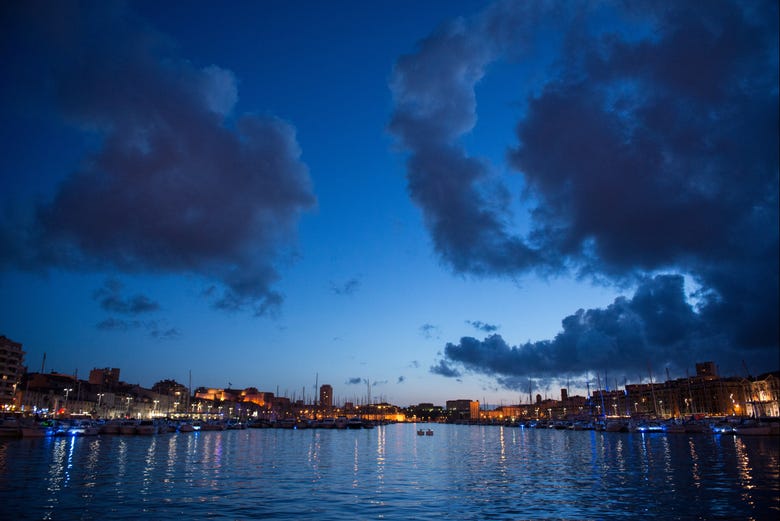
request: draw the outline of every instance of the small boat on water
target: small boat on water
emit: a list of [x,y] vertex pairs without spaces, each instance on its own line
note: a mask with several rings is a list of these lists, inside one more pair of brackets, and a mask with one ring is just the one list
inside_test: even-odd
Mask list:
[[425,431],[425,435],[428,436],[432,436],[434,435],[434,431],[430,429],[428,429]]
[[659,422],[649,421],[644,421],[636,424],[635,431],[642,433],[649,433],[664,432],[664,428]]
[[200,428],[196,429],[195,425],[191,422],[187,421],[183,421],[179,423],[178,427],[178,431],[184,433],[194,432]]
[[227,425],[224,421],[218,420],[210,420],[201,424],[201,431],[223,431],[227,429]]
[[350,429],[360,429],[363,427],[363,423],[361,418],[357,417],[353,417],[348,419],[347,424],[347,428]]
[[20,424],[17,418],[10,416],[0,418],[0,437],[17,437],[21,436]]
[[608,420],[605,425],[604,430],[606,432],[628,432],[628,425],[625,421],[621,420]]
[[100,434],[119,434],[120,430],[120,421],[114,420],[107,420],[98,424]]
[[731,423],[727,422],[719,422],[717,423],[713,423],[710,427],[711,431],[715,434],[719,434],[732,435],[734,434],[734,427]]
[[158,425],[152,420],[142,420],[137,424],[135,429],[135,433],[141,435],[153,435],[159,433]]
[[421,429],[417,430],[417,435],[419,436],[423,436],[425,435],[425,431],[426,430]]
[[39,422],[31,419],[29,420],[20,422],[21,437],[45,437],[54,435],[56,423],[52,420],[47,420]]
[[120,423],[119,428],[119,434],[126,435],[131,434],[135,434],[136,430],[137,422],[134,420],[125,420]]
[[773,429],[771,424],[757,421],[748,420],[734,427],[734,433],[738,435],[753,436],[766,436],[779,433],[777,429]]
[[673,421],[668,421],[670,422],[665,422],[662,426],[664,432],[671,434],[682,434],[686,433],[686,429],[684,424]]
[[91,421],[85,420],[73,420],[70,424],[67,430],[67,435],[74,436],[93,436],[99,434],[99,427]]

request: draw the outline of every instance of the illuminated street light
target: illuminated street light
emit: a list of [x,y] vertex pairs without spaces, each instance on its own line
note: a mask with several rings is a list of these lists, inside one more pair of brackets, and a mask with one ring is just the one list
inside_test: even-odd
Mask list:
[[64,407],[67,411],[68,407],[68,402],[69,392],[70,392],[74,389],[70,388],[66,388],[64,389],[65,395],[65,405]]

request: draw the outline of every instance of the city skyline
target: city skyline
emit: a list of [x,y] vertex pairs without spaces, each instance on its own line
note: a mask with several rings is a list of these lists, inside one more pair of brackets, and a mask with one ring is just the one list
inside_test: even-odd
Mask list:
[[46,353],[46,367],[69,375],[96,367],[121,367],[126,379],[147,386],[164,379],[186,380],[189,372],[206,387],[312,388],[317,374],[346,395],[372,393],[398,405],[471,396],[494,404],[570,386],[581,394],[605,372],[620,383],[683,376],[698,362],[712,359],[724,374],[763,373],[780,368],[778,333],[778,15],[776,2],[585,3],[496,1],[290,2],[131,2],[21,2],[3,6],[2,155],[0,161],[0,334],[24,345],[28,369],[35,371]]
[[[357,390],[348,396],[334,392],[334,385],[320,382],[318,373],[312,386],[304,384],[292,389],[269,388],[261,385],[235,386],[230,381],[226,387],[202,385],[191,382],[192,374],[188,375],[188,381],[184,382],[171,378],[164,378],[146,386],[121,379],[121,367],[93,367],[89,372],[89,378],[80,377],[78,371],[73,374],[62,373],[54,369],[47,370],[44,358],[40,371],[33,370],[23,359],[21,365],[27,367],[27,373],[71,379],[75,382],[92,382],[93,376],[112,382],[122,388],[137,386],[144,389],[151,389],[160,384],[174,385],[186,390],[193,397],[205,390],[235,392],[251,389],[287,399],[292,403],[314,404],[327,402],[329,406],[342,407],[346,404],[363,405],[389,403],[384,395],[371,395],[371,382],[365,378],[359,382],[365,386],[363,395]],[[611,379],[607,373],[590,375],[587,381],[586,393],[578,394],[582,390],[570,386],[570,381],[562,382],[560,388],[543,390],[538,387],[529,386],[526,396],[518,389],[516,402],[510,397],[492,403],[476,396],[451,396],[439,402],[422,399],[415,402],[390,404],[401,407],[412,407],[429,403],[439,406],[448,401],[475,401],[487,410],[495,407],[528,405],[543,400],[565,400],[569,398],[594,398],[599,393],[610,393],[650,384],[654,387],[692,379],[744,379],[748,381],[758,381],[772,375],[777,378],[777,370],[753,374],[721,374],[717,363],[710,361],[696,362],[693,374],[687,372],[683,378],[672,378],[669,373],[655,377],[651,375],[645,379],[640,374],[637,380],[625,379],[621,381]],[[19,344],[5,337],[0,337],[3,341],[13,344]],[[356,382],[344,382],[344,387],[354,386]],[[107,383],[104,390],[109,390],[113,384]],[[743,371],[750,371],[744,364]],[[66,393],[74,389],[62,389]]]

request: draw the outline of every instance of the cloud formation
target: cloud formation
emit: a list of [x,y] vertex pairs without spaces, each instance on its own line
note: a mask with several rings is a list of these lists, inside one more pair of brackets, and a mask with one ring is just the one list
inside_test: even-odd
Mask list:
[[[580,310],[562,320],[562,329],[553,339],[512,346],[500,335],[494,333],[483,340],[465,336],[457,343],[447,343],[441,361],[430,369],[432,373],[453,377],[460,376],[460,370],[492,376],[505,388],[527,390],[529,378],[557,379],[565,375],[581,375],[591,371],[603,371],[608,369],[622,380],[626,377],[634,381],[639,377],[647,377],[649,368],[667,367],[681,375],[698,361],[710,360],[713,352],[720,353],[722,367],[738,368],[744,353],[731,344],[721,331],[713,328],[691,305],[685,293],[684,278],[679,275],[660,275],[643,281],[630,299],[621,296],[606,308]],[[775,351],[759,357],[768,369],[777,356]]]
[[223,309],[250,309],[259,315],[279,305],[283,297],[272,286],[280,278],[276,267],[285,248],[292,247],[299,215],[316,204],[292,125],[271,116],[232,113],[239,96],[234,73],[212,64],[198,66],[178,55],[172,42],[137,19],[121,5],[108,2],[84,8],[78,3],[58,2],[54,5],[26,3],[8,10],[14,22],[3,26],[19,27],[7,36],[41,77],[27,77],[23,68],[12,96],[54,104],[65,121],[82,130],[92,149],[63,181],[51,199],[37,206],[31,223],[17,234],[18,223],[3,223],[4,264],[43,268],[54,266],[76,269],[114,269],[129,273],[188,273],[219,284],[222,290],[213,303]]
[[122,292],[123,284],[118,279],[110,278],[105,281],[103,286],[98,289],[94,292],[93,296],[99,303],[102,309],[106,311],[128,315],[135,315],[157,311],[160,307],[158,303],[153,301],[148,297],[141,294],[137,294],[131,297],[123,297]]
[[[640,287],[631,302],[640,298],[650,276],[660,273],[689,275],[701,287],[696,306],[665,342],[638,343],[637,349],[662,349],[651,358],[683,361],[695,348],[684,343],[706,332],[722,345],[740,349],[748,355],[774,353],[778,345],[778,8],[776,2],[747,3],[725,0],[706,5],[679,1],[673,5],[637,2],[610,2],[571,4],[499,1],[474,18],[449,22],[420,43],[416,52],[398,59],[390,82],[396,105],[389,127],[408,152],[407,173],[409,196],[421,208],[437,254],[457,273],[511,277],[528,273],[572,273],[601,281],[632,282]],[[507,163],[523,180],[523,194],[511,194],[508,182],[488,162],[471,156],[461,142],[477,126],[477,84],[499,60],[520,63],[533,72],[517,97],[519,108],[515,143],[507,143]],[[545,350],[565,347],[557,340],[512,351],[493,335],[476,350],[471,340],[448,346],[447,355],[477,370],[476,362],[498,369],[490,353],[519,367],[527,364],[547,371],[593,367],[601,361],[619,366],[627,350],[601,360],[600,354],[575,361]],[[589,318],[616,313],[623,306],[617,300],[609,309],[584,312]],[[626,337],[607,335],[625,349],[634,349]],[[573,326],[566,318],[563,335],[571,335]],[[449,366],[434,366],[438,374],[449,372]],[[520,207],[529,218],[512,213]]]
[[471,326],[478,330],[485,332],[496,332],[499,328],[498,326],[486,323],[479,321],[475,321],[467,320],[466,323]]
[[330,291],[336,295],[352,295],[360,288],[361,282],[358,278],[353,277],[349,279],[342,284],[338,284],[330,280]]
[[428,323],[426,323],[419,327],[419,331],[422,336],[427,339],[430,339],[436,337],[437,339],[440,331],[438,326]]
[[181,335],[181,331],[177,328],[173,327],[167,327],[158,320],[147,320],[143,321],[136,319],[124,319],[113,317],[109,317],[95,325],[100,330],[125,332],[138,329],[144,329],[150,337],[159,340],[170,340],[176,338]]

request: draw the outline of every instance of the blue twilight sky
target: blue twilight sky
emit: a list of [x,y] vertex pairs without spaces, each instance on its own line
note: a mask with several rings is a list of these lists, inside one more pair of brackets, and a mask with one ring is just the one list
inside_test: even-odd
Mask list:
[[536,393],[557,397],[561,386],[582,390],[607,376],[611,385],[693,372],[695,362],[713,360],[727,376],[778,370],[778,10],[776,1],[655,2],[293,1],[238,2],[4,2],[0,9],[2,66],[0,185],[0,333],[23,344],[29,370],[53,370],[85,377],[93,367],[120,367],[122,380],[147,386],[167,377],[198,386],[259,388],[293,397],[310,396],[316,380],[333,385],[337,400],[383,399],[401,405],[460,398],[509,403]]

